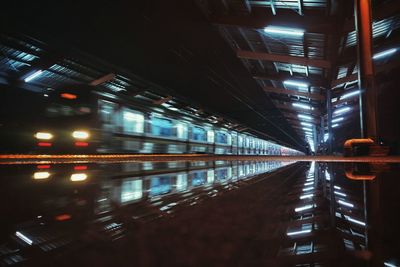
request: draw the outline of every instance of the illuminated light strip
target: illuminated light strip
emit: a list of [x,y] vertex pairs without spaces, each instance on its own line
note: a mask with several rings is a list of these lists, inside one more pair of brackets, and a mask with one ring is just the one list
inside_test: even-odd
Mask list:
[[334,124],[330,127],[335,128],[339,126],[339,124]]
[[361,91],[359,90],[358,90],[344,94],[340,97],[340,99],[344,99],[360,94]]
[[51,147],[52,145],[52,143],[46,142],[40,142],[36,145],[43,147]]
[[70,180],[74,182],[79,181],[83,181],[87,179],[87,174],[83,173],[75,173],[77,174],[72,174],[70,178]]
[[314,208],[314,205],[307,205],[305,206],[300,207],[296,208],[295,207],[295,212],[298,212]]
[[351,108],[349,107],[344,107],[342,108],[337,109],[332,113],[335,114],[340,114],[345,113],[351,110]]
[[34,179],[37,180],[45,179],[49,178],[51,174],[48,172],[35,172],[33,176]]
[[304,230],[292,232],[287,232],[287,235],[290,236],[303,234],[310,233],[311,231],[311,229],[307,229],[309,230]]
[[313,108],[309,105],[298,103],[292,103],[292,106],[304,109],[310,110]]
[[335,194],[345,197],[348,196],[344,193],[338,192],[339,191],[334,191],[334,195]]
[[72,94],[68,93],[63,93],[59,95],[62,96],[60,97],[67,99],[72,100],[77,98],[77,95]]
[[304,30],[300,29],[289,28],[270,26],[264,28],[264,32],[268,33],[279,34],[289,35],[296,36],[303,36],[304,34]]
[[352,218],[346,215],[345,214],[345,218],[349,221],[363,226],[365,226],[367,225],[363,222]]
[[353,208],[355,206],[353,204],[340,200],[338,200],[338,203],[343,205],[349,207]]
[[33,241],[23,234],[20,232],[18,230],[15,234],[16,236],[26,243],[30,245],[34,244],[33,243]]
[[72,218],[70,214],[62,214],[55,216],[55,220],[58,221],[63,221],[70,220]]
[[314,178],[309,178],[305,181],[307,182],[314,181]]
[[302,192],[303,191],[304,192],[309,191],[314,189],[314,187],[306,187],[308,188],[303,188]]
[[334,188],[340,190],[341,190],[341,187],[334,185]]
[[302,119],[308,120],[312,120],[314,119],[310,116],[301,114],[298,114],[298,117]]
[[43,72],[43,70],[39,70],[35,72],[24,79],[25,82],[28,82],[36,78],[42,74]]
[[284,85],[288,85],[300,87],[306,87],[307,89],[308,85],[307,83],[306,83],[289,80],[287,80],[283,82]]
[[308,194],[300,196],[300,199],[303,199],[310,198],[314,197],[314,194]]
[[301,122],[302,127],[303,126],[307,126],[312,127],[313,125],[313,124],[305,122]]
[[313,184],[315,182],[308,182],[304,184],[304,186],[308,186]]
[[344,120],[344,118],[343,117],[340,117],[336,118],[331,121],[332,123],[336,123]]
[[393,54],[397,51],[397,48],[393,48],[386,50],[375,54],[373,57],[374,60],[379,59],[386,56]]
[[384,266],[392,267],[396,267],[398,266],[391,263],[385,262],[384,261]]

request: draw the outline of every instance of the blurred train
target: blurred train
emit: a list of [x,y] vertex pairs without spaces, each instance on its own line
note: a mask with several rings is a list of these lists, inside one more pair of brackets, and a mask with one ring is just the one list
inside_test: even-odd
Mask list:
[[130,97],[105,92],[88,85],[75,85],[70,87],[47,92],[41,104],[43,116],[35,116],[37,121],[31,122],[30,135],[31,139],[24,137],[24,143],[30,143],[33,151],[56,152],[70,152],[129,153],[193,153],[255,155],[290,155],[299,154],[299,152],[265,140],[260,139],[248,133],[240,133],[225,126],[215,118],[202,118],[200,114],[195,112],[185,113],[177,108],[172,106],[166,100],[156,101],[139,94]]

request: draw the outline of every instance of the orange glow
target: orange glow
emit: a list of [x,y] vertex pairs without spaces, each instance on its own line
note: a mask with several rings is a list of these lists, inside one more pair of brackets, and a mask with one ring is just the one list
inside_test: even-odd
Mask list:
[[77,141],[79,142],[75,142],[75,146],[84,147],[88,146],[89,144],[86,142],[85,142]]
[[76,97],[78,96],[73,94],[67,93],[63,93],[60,95],[62,98],[70,99],[70,100],[78,98]]
[[87,168],[87,166],[83,165],[79,166],[74,166],[74,170],[86,170]]
[[50,165],[37,165],[37,168],[40,169],[49,169],[50,167]]
[[345,171],[345,174],[348,179],[355,180],[367,180],[365,181],[374,180],[376,177],[376,175],[372,174],[355,174],[351,171]]
[[51,147],[52,145],[52,143],[46,142],[40,142],[36,145],[43,147]]
[[364,138],[366,139],[351,139],[347,140],[344,144],[344,147],[349,148],[351,148],[353,144],[373,144],[374,142],[373,140],[369,138]]
[[69,220],[71,219],[71,215],[67,214],[59,214],[61,215],[57,215],[55,218],[56,221],[64,221]]

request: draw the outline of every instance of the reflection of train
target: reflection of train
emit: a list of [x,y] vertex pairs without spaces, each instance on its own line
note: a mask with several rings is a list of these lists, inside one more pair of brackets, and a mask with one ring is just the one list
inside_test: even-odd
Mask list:
[[[26,184],[26,177],[32,182],[31,186],[20,189],[15,196],[24,195],[27,201],[17,203],[13,208],[26,210],[22,220],[10,222],[13,226],[4,228],[1,231],[7,231],[9,237],[5,243],[0,244],[0,266],[32,263],[51,258],[46,256],[66,255],[88,245],[99,245],[122,238],[132,231],[132,225],[161,217],[182,208],[190,208],[207,198],[211,198],[252,182],[251,178],[259,174],[273,171],[288,164],[280,162],[205,162],[188,166],[179,164],[172,166],[172,171],[157,172],[147,163],[125,163],[117,166],[81,165],[38,165],[34,171],[22,177]],[[114,172],[117,168],[122,172]],[[12,177],[15,182],[18,177]]]
[[[271,142],[259,139],[248,133],[240,133],[234,130],[232,124],[220,118],[210,115],[202,118],[202,111],[188,108],[184,109],[178,109],[176,103],[172,98],[164,99],[148,92],[129,97],[97,91],[95,87],[86,85],[75,85],[68,88],[56,90],[48,93],[44,107],[45,116],[36,125],[35,133],[32,133],[35,149],[50,151],[80,151],[148,153],[205,153],[230,154],[291,155],[299,152]],[[239,129],[237,124],[235,129]]]

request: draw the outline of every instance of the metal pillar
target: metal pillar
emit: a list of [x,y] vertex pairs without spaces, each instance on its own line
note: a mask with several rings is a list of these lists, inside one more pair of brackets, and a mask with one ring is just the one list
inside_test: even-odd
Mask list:
[[[374,70],[372,54],[372,21],[371,0],[355,0],[355,25],[357,37],[358,57],[358,63],[359,69],[358,74],[360,93],[359,101],[360,107],[360,116],[361,138],[370,137],[377,141],[378,134],[377,123],[377,95],[376,88],[374,84]],[[362,94],[361,91],[365,91],[365,94]]]
[[331,91],[330,87],[327,91],[326,99],[327,103],[326,102],[327,114],[327,126],[328,130],[327,132],[329,137],[328,140],[327,144],[328,152],[327,154],[330,155],[332,154],[332,144],[333,138],[332,129],[331,124],[332,126],[332,114],[331,95]]

